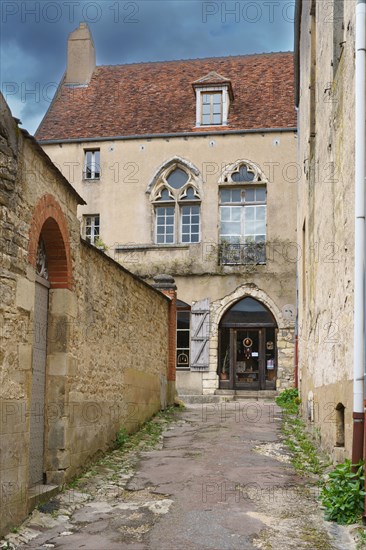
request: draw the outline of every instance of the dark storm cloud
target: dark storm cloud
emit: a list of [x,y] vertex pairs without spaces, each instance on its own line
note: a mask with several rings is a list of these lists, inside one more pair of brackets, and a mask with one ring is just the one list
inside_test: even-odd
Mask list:
[[178,1],[66,0],[4,0],[1,4],[1,72],[2,90],[12,109],[14,115],[22,119],[23,124],[29,131],[34,132],[47,108],[65,69],[67,35],[83,21],[89,23],[95,44],[98,64],[111,64],[244,54],[249,53],[290,50],[293,46],[293,24],[294,0],[209,1],[187,0]]

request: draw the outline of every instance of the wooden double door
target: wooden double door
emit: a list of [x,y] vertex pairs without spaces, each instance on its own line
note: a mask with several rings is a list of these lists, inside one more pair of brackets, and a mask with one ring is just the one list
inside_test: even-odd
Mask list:
[[240,327],[234,328],[225,328],[221,329],[220,345],[220,353],[222,366],[220,380],[220,388],[246,390],[276,390],[277,355],[276,351],[276,329],[273,327],[244,328]]

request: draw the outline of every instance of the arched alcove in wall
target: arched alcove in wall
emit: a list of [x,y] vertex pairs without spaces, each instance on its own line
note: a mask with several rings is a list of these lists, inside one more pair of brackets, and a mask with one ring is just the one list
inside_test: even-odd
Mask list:
[[52,195],[46,194],[38,202],[35,207],[30,227],[29,236],[28,259],[31,264],[36,268],[38,247],[40,238],[43,240],[48,262],[48,278],[51,289],[64,288],[72,289],[73,282],[72,275],[72,267],[70,245],[70,236],[67,225],[66,219],[59,204]]

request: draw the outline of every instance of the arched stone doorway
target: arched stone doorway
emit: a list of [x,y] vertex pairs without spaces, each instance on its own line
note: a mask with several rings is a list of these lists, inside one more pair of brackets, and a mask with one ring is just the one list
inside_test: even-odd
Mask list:
[[251,297],[247,296],[234,304],[223,316],[219,325],[219,349],[218,360],[219,388],[224,389],[261,390],[276,390],[277,366],[277,323],[272,313],[259,301]]
[[[50,406],[60,411],[64,410],[64,403],[59,400],[65,400],[64,387],[64,373],[58,371],[58,366],[63,364],[63,356],[67,354],[67,333],[59,328],[65,324],[64,319],[54,308],[55,301],[64,303],[63,309],[67,309],[67,297],[72,287],[71,253],[69,244],[70,240],[66,220],[60,206],[51,195],[45,195],[40,199],[35,208],[30,228],[28,257],[35,270],[35,277],[32,361],[32,368],[29,401],[30,420],[29,461],[29,483],[31,487],[39,484],[52,482],[58,478],[54,474],[57,452],[63,448],[64,419],[58,418],[50,425],[47,411]],[[57,358],[56,369],[54,364]]]

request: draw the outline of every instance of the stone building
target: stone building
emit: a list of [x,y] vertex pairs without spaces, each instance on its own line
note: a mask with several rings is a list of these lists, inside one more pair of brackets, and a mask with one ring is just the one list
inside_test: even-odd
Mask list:
[[177,384],[180,394],[210,394],[240,390],[272,391],[292,384],[294,363],[295,279],[297,258],[296,237],[296,186],[299,175],[296,160],[296,122],[293,98],[293,53],[281,53],[96,67],[94,44],[87,25],[82,25],[69,35],[66,72],[57,93],[36,134],[39,143],[87,203],[77,208],[85,238],[104,247],[112,257],[149,282],[157,272],[173,275],[178,286],[177,341]]
[[[354,362],[358,360],[354,341],[355,313],[357,302],[354,298],[355,282],[355,122],[359,118],[355,112],[355,56],[356,6],[365,2],[347,1],[320,2],[315,0],[297,1],[296,31],[296,101],[299,111],[299,161],[302,173],[298,196],[298,244],[302,254],[298,266],[299,378],[305,416],[318,432],[322,443],[337,462],[352,455],[352,422],[354,378]],[[363,419],[361,394],[361,410],[356,411],[356,423]],[[362,208],[364,196],[358,202]],[[362,264],[359,273],[362,277]]]
[[170,298],[148,285],[95,247],[80,238],[80,227],[76,207],[86,203],[54,165],[35,140],[24,130],[19,129],[2,96],[0,96],[0,295],[0,470],[1,534],[18,524],[42,496],[56,490],[112,444],[120,427],[132,431],[153,414],[173,401],[175,392],[175,301],[173,284],[167,290],[165,278],[160,278],[159,286]]

